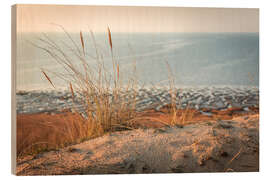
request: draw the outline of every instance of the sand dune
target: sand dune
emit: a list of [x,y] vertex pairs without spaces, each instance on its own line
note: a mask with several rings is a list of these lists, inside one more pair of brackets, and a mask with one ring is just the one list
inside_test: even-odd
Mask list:
[[176,173],[195,172],[216,172],[235,171],[239,172],[248,171],[259,171],[259,133],[258,129],[259,119],[259,114],[255,115],[248,115],[241,117],[237,117],[231,120],[222,120],[214,122],[213,121],[191,124],[184,127],[164,127],[156,129],[140,129],[129,131],[116,132],[56,151],[52,151],[34,156],[27,156],[18,160],[17,175],[81,174],[122,173],[167,173],[172,172]]

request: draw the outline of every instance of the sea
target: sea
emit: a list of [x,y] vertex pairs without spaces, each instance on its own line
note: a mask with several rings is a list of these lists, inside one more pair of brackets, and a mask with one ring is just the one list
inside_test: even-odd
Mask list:
[[[112,53],[107,33],[98,33],[82,32],[87,63],[95,70],[96,66],[97,50],[107,69],[112,72],[112,58],[119,63],[121,77],[128,77],[136,65],[136,74],[139,84],[146,86],[156,85],[159,86],[169,86],[169,77],[174,77],[175,86],[180,87],[215,86],[259,86],[259,33],[115,33],[111,32],[112,46]],[[54,89],[44,76],[41,70],[44,70],[50,77],[53,83],[59,88],[67,87],[68,83],[60,78],[57,74],[65,74],[65,68],[46,52],[43,48],[48,48],[48,44],[43,41],[45,40],[54,44],[64,52],[66,53],[76,67],[82,70],[81,62],[75,52],[77,51],[83,52],[79,33],[51,32],[52,33],[17,33],[16,79],[16,90],[33,90]],[[57,51],[57,47],[53,50]]]

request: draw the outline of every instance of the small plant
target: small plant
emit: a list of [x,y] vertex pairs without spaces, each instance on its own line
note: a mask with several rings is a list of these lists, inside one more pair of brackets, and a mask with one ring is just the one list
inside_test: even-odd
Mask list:
[[166,61],[168,72],[169,85],[169,89],[171,100],[171,104],[169,105],[170,121],[169,125],[175,126],[175,125],[183,127],[186,122],[192,120],[192,119],[194,115],[194,111],[190,108],[190,104],[187,105],[184,110],[180,113],[178,112],[177,105],[177,94],[175,86],[175,78],[173,74],[172,70],[168,62]]
[[176,92],[174,76],[171,68],[168,62],[166,61],[168,71],[169,87],[169,91],[171,98],[171,102],[169,110],[169,112],[171,115],[170,124],[172,125],[176,125],[177,121],[177,115],[176,98]]

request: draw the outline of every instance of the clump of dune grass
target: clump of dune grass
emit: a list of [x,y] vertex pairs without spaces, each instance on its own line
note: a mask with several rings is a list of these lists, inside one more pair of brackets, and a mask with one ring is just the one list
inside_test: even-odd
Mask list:
[[175,81],[174,77],[175,78],[173,74],[172,70],[168,62],[166,60],[166,63],[168,71],[169,87],[169,91],[171,98],[171,102],[169,110],[170,115],[171,113],[170,125],[176,125],[177,123],[177,115],[176,98],[176,94]]
[[[169,123],[172,126],[178,125],[180,126],[184,126],[186,122],[191,121],[194,115],[194,111],[190,108],[190,104],[187,105],[184,110],[179,113],[177,106],[177,90],[175,86],[175,77],[171,68],[167,60],[166,63],[168,71],[169,88],[169,92],[171,101],[169,107],[170,120]],[[181,104],[179,101],[178,104]]]
[[[34,44],[37,47],[45,51],[56,63],[60,64],[65,71],[65,73],[52,72],[48,70],[42,69],[41,71],[44,76],[52,86],[54,88],[58,87],[50,76],[50,73],[65,81],[72,95],[72,99],[82,105],[84,110],[84,118],[75,122],[77,130],[79,127],[80,138],[83,139],[99,136],[107,132],[122,129],[128,129],[132,128],[128,122],[135,117],[136,113],[137,78],[136,77],[136,62],[130,71],[130,75],[122,75],[120,65],[113,52],[113,47],[112,36],[109,26],[107,30],[108,40],[108,44],[110,51],[112,71],[107,69],[103,56],[95,40],[94,34],[91,30],[86,36],[81,30],[78,36],[80,44],[78,44],[64,28],[60,26],[64,32],[69,42],[63,43],[69,50],[67,53],[63,48],[53,40],[46,34],[41,38],[39,38],[39,45]],[[93,52],[87,52],[86,43],[86,39],[91,39],[94,45],[95,51]],[[74,107],[75,111],[79,111],[74,102]],[[69,53],[72,52],[72,57]],[[73,127],[71,127],[71,133]]]

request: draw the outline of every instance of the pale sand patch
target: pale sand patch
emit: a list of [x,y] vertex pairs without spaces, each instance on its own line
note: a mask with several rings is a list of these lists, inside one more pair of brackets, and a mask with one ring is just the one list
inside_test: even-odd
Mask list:
[[259,114],[234,118],[233,120],[222,120],[215,122],[205,122],[188,125],[182,128],[178,127],[169,127],[158,129],[140,129],[129,131],[116,132],[56,151],[47,152],[39,155],[18,160],[17,175],[38,175],[61,174],[89,174],[112,173],[161,173],[184,172],[207,172],[244,171],[259,171]]

